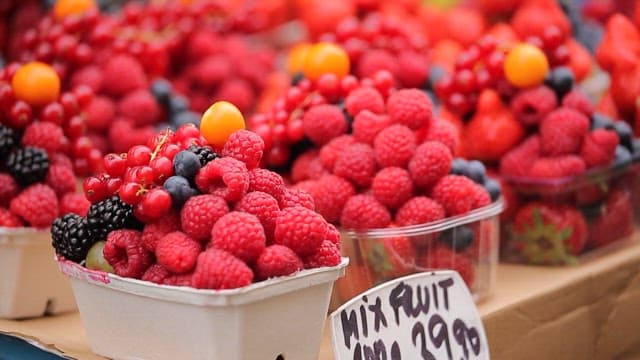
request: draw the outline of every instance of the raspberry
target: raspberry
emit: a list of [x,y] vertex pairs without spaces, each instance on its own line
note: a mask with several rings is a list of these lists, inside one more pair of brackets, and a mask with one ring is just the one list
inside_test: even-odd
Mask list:
[[209,239],[211,235],[211,231],[215,223],[223,216],[229,212],[227,204],[221,197],[213,195],[200,195],[189,198],[183,207],[180,214],[182,229],[186,234],[198,241],[204,241]]
[[542,157],[535,160],[532,165],[529,174],[529,176],[536,178],[550,178],[548,179],[567,177],[577,175],[583,173],[586,169],[586,165],[584,160],[578,156],[574,155],[559,155],[561,156],[549,157]]
[[120,276],[134,278],[140,278],[153,263],[153,254],[144,248],[142,241],[142,235],[139,231],[131,230],[121,230],[113,230],[108,234],[106,243],[103,250],[104,259],[114,268],[116,274]]
[[290,247],[294,252],[300,256],[305,256],[314,253],[320,245],[324,239],[327,231],[327,224],[323,217],[313,211],[303,207],[290,207],[282,210],[276,219],[276,225],[274,235],[274,243]]
[[553,90],[545,86],[540,86],[524,90],[515,95],[510,104],[510,106],[515,117],[524,125],[537,125],[543,120],[545,116],[555,109],[558,105],[557,98]]
[[71,84],[71,88],[75,88],[81,85],[85,85],[90,87],[94,93],[99,93],[101,89],[103,81],[103,73],[99,66],[95,65],[90,65],[81,68],[74,72],[70,79]]
[[397,209],[409,199],[413,193],[413,183],[410,175],[408,171],[402,168],[394,167],[389,167],[381,170],[377,173],[373,180],[371,188],[374,197],[382,204],[391,209]]
[[[156,247],[159,242],[166,234],[181,230],[180,218],[177,213],[172,213],[167,216],[165,216],[151,223],[145,224],[142,234],[142,242],[146,249],[152,252],[156,252]],[[208,238],[208,231],[207,236]]]
[[162,284],[165,285],[175,286],[192,287],[192,284],[193,272],[189,272],[191,273],[181,274],[172,274],[165,278]]
[[357,229],[367,229],[386,228],[391,222],[391,216],[386,207],[377,201],[373,196],[360,194],[353,196],[347,201],[343,208],[340,220],[341,225],[346,228]]
[[22,139],[22,145],[36,147],[46,151],[50,154],[54,153],[61,149],[64,139],[64,134],[62,128],[52,123],[48,122],[37,121],[30,124],[25,130]]
[[277,200],[267,193],[256,191],[249,193],[238,202],[235,207],[235,210],[254,215],[259,219],[264,229],[265,236],[269,240],[273,238],[273,233],[275,226],[275,220],[279,212],[280,208]]
[[491,197],[488,191],[482,186],[478,184],[475,184],[473,193],[472,194],[473,202],[472,209],[477,209],[488,205],[492,203]]
[[65,166],[71,168],[73,168],[73,164],[69,157],[65,155],[60,153],[57,153],[52,155],[49,159],[50,165],[58,165]]
[[460,253],[456,253],[445,245],[439,244],[429,250],[425,260],[421,265],[427,268],[434,269],[451,269],[457,271],[466,283],[468,287],[472,287],[475,277],[475,270],[472,262],[468,257]]
[[377,162],[380,167],[388,167],[392,166],[401,167],[406,167],[413,155],[416,149],[416,143],[415,134],[407,126],[395,124],[388,127],[380,132],[376,137],[374,143],[375,157]]
[[530,137],[515,148],[506,153],[502,158],[500,162],[500,173],[501,175],[521,177],[529,175],[529,171],[532,164],[540,155],[540,141],[539,136],[535,135]]
[[195,179],[196,184],[199,190],[205,193],[210,193],[221,197],[225,200],[230,202],[239,200],[249,190],[250,178],[249,173],[244,163],[233,158],[227,157],[215,159],[200,169]]
[[368,187],[370,184],[376,172],[376,166],[374,150],[368,145],[360,143],[356,143],[347,147],[338,157],[335,163],[334,172],[335,175],[340,176],[352,181],[357,185],[363,187]]
[[339,247],[340,247],[340,231],[332,224],[327,224],[327,232],[324,237],[327,238],[324,240],[328,240],[330,241]]
[[236,257],[248,263],[254,262],[266,246],[266,238],[264,229],[260,222],[259,218],[251,214],[237,211],[232,211],[220,218],[213,227],[211,233],[212,238],[210,246],[217,249],[227,251]]
[[215,289],[232,289],[242,287],[252,283],[254,274],[250,268],[241,260],[226,251],[211,248],[198,255],[197,264],[191,280],[191,285],[196,288]]
[[563,97],[562,102],[562,106],[576,110],[587,116],[591,116],[594,111],[594,106],[589,98],[580,90],[574,89]]
[[351,183],[345,179],[338,176],[330,175],[326,175],[319,179],[308,191],[312,195],[315,205],[316,211],[324,217],[328,222],[336,223],[339,221],[343,206],[351,196],[355,195],[356,191]]
[[18,194],[19,190],[18,185],[13,178],[8,174],[0,173],[0,206],[5,206],[9,204],[10,200],[14,198]]
[[257,259],[254,267],[257,280],[263,280],[274,277],[285,276],[295,273],[303,268],[303,263],[302,261],[295,252],[286,246],[274,244],[267,247],[264,250]]
[[387,51],[382,49],[376,49],[365,52],[359,60],[357,67],[357,74],[359,78],[371,78],[378,72],[382,70],[388,71],[395,76],[399,71],[396,57],[391,54]]
[[607,164],[614,160],[616,148],[619,143],[619,137],[614,131],[602,129],[596,129],[585,136],[580,153],[580,155],[584,160],[587,168]]
[[319,159],[324,168],[331,172],[333,172],[337,158],[344,152],[347,147],[356,143],[353,136],[349,135],[342,135],[333,139],[323,146],[320,151],[319,155]]
[[76,188],[76,179],[74,174],[72,168],[62,165],[53,165],[49,167],[46,179],[46,183],[55,191],[58,196],[60,196],[70,192],[74,192]]
[[197,258],[201,250],[200,243],[181,232],[177,231],[166,234],[157,244],[155,251],[156,258],[158,263],[173,273],[180,274],[189,272],[194,269]]
[[332,139],[347,132],[348,126],[344,115],[341,109],[333,105],[319,105],[311,108],[303,115],[303,128],[306,135],[315,145],[323,145]]
[[133,146],[146,143],[148,139],[156,135],[153,127],[148,126],[137,128],[133,128],[131,124],[132,121],[124,118],[120,118],[113,121],[112,125],[109,128],[109,141],[113,148],[113,151],[117,153],[125,153]]
[[248,81],[241,79],[235,78],[233,79],[228,79],[220,85],[214,97],[214,98],[228,101],[234,104],[243,112],[251,110],[251,108],[255,101],[254,91],[251,85]]
[[336,266],[341,263],[341,256],[340,251],[338,246],[329,240],[324,240],[316,251],[316,252],[311,255],[304,258],[304,268],[307,269]]
[[161,265],[156,263],[150,266],[141,277],[141,280],[152,282],[158,284],[163,284],[166,278],[167,278],[172,274],[168,270]]
[[425,187],[429,187],[436,183],[441,178],[449,173],[451,169],[451,165],[453,158],[448,147],[442,143],[434,141],[427,141],[417,147],[413,157],[409,163],[408,168],[412,178],[416,186]]
[[391,119],[386,115],[377,115],[367,110],[363,110],[355,116],[352,126],[353,128],[353,136],[356,141],[372,145],[377,135],[391,124]]
[[60,210],[60,215],[65,215],[69,213],[73,213],[82,216],[86,216],[91,205],[91,204],[86,198],[83,194],[73,193],[67,193],[61,197],[59,202]]
[[580,148],[582,140],[589,130],[589,121],[587,117],[581,113],[573,109],[565,107],[561,107],[547,115],[540,124],[540,145],[543,154],[552,156],[555,155],[569,154],[578,152]]
[[194,65],[189,75],[192,79],[191,80],[197,84],[205,88],[214,88],[226,79],[233,71],[232,66],[233,66],[227,57],[220,55],[212,55],[204,58]]
[[258,166],[262,157],[264,149],[264,141],[258,134],[245,130],[239,130],[231,134],[222,151],[222,155],[234,158],[245,163],[248,169],[253,169]]
[[447,146],[452,154],[454,154],[459,145],[460,141],[460,135],[458,129],[455,128],[455,126],[448,122],[444,121],[434,121],[431,125],[427,130],[424,137],[423,141],[435,141],[440,142]]
[[363,86],[351,91],[345,100],[345,106],[348,113],[352,116],[357,116],[361,111],[366,110],[376,114],[380,114],[384,112],[384,100],[381,94],[376,89],[367,86]]
[[18,196],[11,200],[10,205],[10,210],[34,227],[39,228],[46,228],[50,226],[53,221],[58,215],[59,207],[57,198],[55,193],[49,186],[41,184],[36,184],[28,187],[21,192]]
[[277,199],[281,197],[285,189],[284,181],[280,175],[274,172],[265,169],[257,168],[249,171],[249,185],[248,192],[260,191],[268,194]]
[[108,129],[114,119],[116,111],[116,107],[114,103],[110,98],[103,96],[95,96],[85,110],[85,115],[87,126],[89,129],[97,131],[104,131]]
[[291,170],[291,180],[296,183],[302,181],[310,179],[317,179],[326,174],[327,172],[320,161],[317,152],[313,151],[310,151],[303,154],[296,159],[292,165]]
[[162,109],[151,92],[146,89],[140,89],[128,93],[118,102],[117,109],[119,115],[133,120],[134,126],[139,126],[152,125],[162,118]]
[[8,210],[0,207],[0,227],[22,227],[23,225],[20,219],[15,215]]
[[424,196],[416,196],[407,201],[397,212],[395,218],[395,223],[399,226],[408,226],[428,223],[444,219],[445,215],[445,211],[439,203],[431,199]]
[[398,67],[397,78],[404,88],[420,88],[425,84],[428,78],[428,68],[426,65],[424,56],[414,51],[402,51],[398,57]]
[[103,78],[102,88],[103,92],[111,96],[119,97],[131,91],[146,87],[146,77],[143,68],[138,61],[134,57],[127,55],[117,55],[108,59],[102,68]]
[[476,183],[472,180],[464,176],[454,175],[448,175],[441,178],[434,186],[431,192],[431,197],[439,203],[440,203],[448,216],[464,214],[470,211],[474,208],[475,201],[474,194],[476,194]]
[[282,195],[278,200],[279,207],[282,209],[289,207],[297,206],[301,206],[307,208],[311,210],[315,210],[315,205],[313,197],[307,192],[300,189],[285,189]]
[[416,89],[402,89],[390,95],[387,101],[387,111],[393,123],[404,125],[414,130],[424,127],[429,127],[432,121],[432,111],[433,105],[427,94],[420,90]]

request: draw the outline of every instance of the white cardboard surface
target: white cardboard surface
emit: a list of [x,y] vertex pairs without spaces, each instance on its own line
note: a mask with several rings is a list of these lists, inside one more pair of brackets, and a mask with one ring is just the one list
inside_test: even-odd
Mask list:
[[337,360],[358,359],[374,360],[439,359],[463,360],[472,359],[489,359],[489,349],[482,323],[470,293],[458,273],[450,270],[420,273],[392,280],[367,291],[343,305],[330,315],[331,333],[334,353]]

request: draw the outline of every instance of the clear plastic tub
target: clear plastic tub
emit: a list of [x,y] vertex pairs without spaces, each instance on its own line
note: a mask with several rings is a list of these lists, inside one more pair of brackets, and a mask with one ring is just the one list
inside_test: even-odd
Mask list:
[[350,258],[350,264],[346,271],[346,276],[336,282],[332,307],[336,307],[377,284],[399,277],[414,273],[437,269],[453,269],[458,271],[467,284],[476,301],[481,301],[489,296],[495,280],[495,274],[498,258],[499,236],[499,215],[503,208],[503,203],[501,199],[492,204],[463,215],[421,225],[361,231],[342,231],[342,254]]
[[35,317],[72,311],[76,309],[75,303],[69,280],[58,271],[51,242],[51,236],[49,231],[26,228],[8,228],[0,227],[0,318],[18,319]]
[[60,269],[71,278],[74,292],[92,351],[98,354],[115,359],[173,360],[178,359],[205,360],[316,360],[318,353],[332,288],[334,281],[343,274],[348,261],[345,257],[339,266],[306,270],[292,276],[267,280],[238,289],[217,291],[161,285],[87,269],[75,263],[64,260],[59,261]]
[[627,245],[633,242],[633,233],[636,225],[640,219],[640,210],[638,206],[640,189],[640,165],[636,163],[623,167],[610,167],[590,170],[579,176],[555,179],[502,178],[504,193],[508,194],[508,207],[502,218],[501,260],[511,262],[542,265],[573,265]]

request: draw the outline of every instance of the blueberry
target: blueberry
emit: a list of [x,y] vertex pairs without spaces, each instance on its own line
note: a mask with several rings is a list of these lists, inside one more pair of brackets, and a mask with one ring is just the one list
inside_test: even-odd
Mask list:
[[429,68],[428,79],[426,85],[426,89],[434,89],[435,85],[442,77],[446,75],[446,71],[443,67],[439,66],[435,65],[437,66],[432,66]]
[[613,126],[616,133],[617,133],[620,140],[620,145],[626,147],[629,151],[633,151],[632,140],[633,136],[633,132],[630,126],[626,122],[622,121],[615,121]]
[[173,166],[175,175],[181,176],[186,178],[191,179],[197,174],[201,167],[199,157],[195,154],[187,150],[183,150],[176,154],[173,160]]
[[445,231],[440,235],[439,241],[456,251],[461,251],[469,247],[473,243],[474,239],[474,233],[472,229],[467,226],[459,226],[452,228]]
[[459,175],[466,176],[467,172],[468,163],[465,159],[459,158],[455,158],[453,159],[451,168],[450,173],[455,175]]
[[168,178],[165,182],[163,186],[171,196],[172,200],[172,203],[175,208],[180,209],[189,198],[198,194],[198,191],[192,187],[187,179],[181,176],[173,176]]
[[631,154],[627,148],[623,146],[619,145],[616,148],[614,166],[618,168],[622,168],[627,166],[631,164],[632,160],[632,158]]
[[154,81],[151,85],[151,92],[158,102],[166,106],[168,106],[172,91],[172,87],[170,81],[161,78]]
[[587,22],[578,27],[576,32],[575,38],[593,54],[594,54],[603,37],[603,28],[599,24],[591,22]]
[[291,85],[294,86],[295,86],[302,81],[305,77],[303,72],[295,72],[297,73],[293,74],[291,81]]
[[614,121],[610,118],[605,115],[598,113],[594,113],[592,116],[591,128],[594,129],[602,129],[600,128],[609,129],[614,129]]
[[467,176],[475,182],[481,184],[485,183],[486,177],[486,169],[483,163],[477,160],[470,160],[467,165]]
[[487,179],[487,180],[484,184],[484,188],[486,189],[490,196],[492,201],[495,201],[500,197],[501,193],[501,188],[500,184],[496,181],[492,179]]
[[552,70],[545,80],[545,84],[554,90],[556,94],[560,99],[572,89],[575,81],[574,75],[571,69],[562,65],[561,67],[557,67]]
[[173,114],[188,110],[189,106],[189,101],[186,97],[179,95],[172,95],[169,100],[168,106],[169,108],[169,112]]
[[640,138],[638,139],[634,139],[633,142],[633,151],[632,156],[634,161],[639,160],[640,158]]
[[170,116],[170,120],[171,124],[177,128],[183,125],[188,124],[193,124],[199,127],[200,123],[200,118],[201,118],[199,114],[191,111],[179,111],[181,112],[174,113]]

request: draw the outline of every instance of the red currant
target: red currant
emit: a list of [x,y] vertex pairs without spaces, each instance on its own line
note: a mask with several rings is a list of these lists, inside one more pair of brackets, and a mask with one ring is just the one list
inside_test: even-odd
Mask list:
[[154,174],[155,180],[161,183],[169,177],[173,175],[173,163],[169,158],[165,157],[158,157],[150,161],[149,165],[152,169]]
[[155,175],[153,169],[149,166],[138,166],[133,180],[138,183],[144,185],[149,185],[153,184],[155,177]]
[[59,125],[62,125],[64,120],[64,109],[62,105],[56,101],[45,106],[41,111],[40,118],[42,121],[49,122]]
[[154,188],[148,191],[144,196],[142,200],[137,206],[139,206],[144,215],[156,219],[166,214],[170,210],[172,203],[171,197],[169,193],[162,188]]
[[174,137],[175,140],[178,141],[186,140],[196,138],[200,136],[200,132],[199,130],[195,125],[191,124],[185,124],[187,125],[180,126],[177,130]]
[[182,150],[178,145],[169,143],[169,144],[164,145],[161,149],[161,155],[162,155],[172,160],[175,156],[176,154]]
[[5,110],[9,110],[15,101],[15,97],[11,86],[9,83],[1,83],[0,86],[0,107]]
[[561,45],[563,43],[564,39],[563,35],[560,29],[557,26],[553,25],[546,28],[545,29],[542,36],[542,40],[544,43],[545,48],[554,49]]
[[121,186],[119,191],[119,195],[123,202],[132,205],[136,205],[142,200],[143,196],[146,191],[141,185],[135,182],[124,182]]
[[301,141],[305,135],[302,121],[298,119],[289,122],[287,126],[287,137],[288,137],[290,141],[295,142]]
[[151,151],[148,146],[141,145],[137,145],[130,148],[127,154],[127,163],[129,167],[147,165],[151,159]]
[[476,80],[473,71],[466,69],[462,69],[455,74],[455,85],[457,90],[465,94],[472,92],[476,87]]
[[122,179],[118,178],[110,178],[106,181],[107,193],[108,191],[108,196],[112,196],[118,192],[123,182]]
[[93,98],[94,93],[93,92],[92,88],[86,85],[80,85],[73,89],[73,93],[75,96],[80,106],[84,108],[90,104]]
[[90,151],[87,157],[89,164],[92,173],[98,173],[103,171],[103,156],[102,152],[98,149],[94,147]]
[[84,119],[79,115],[75,115],[70,118],[67,122],[65,126],[65,134],[72,139],[76,139],[83,135],[86,131],[86,123]]
[[119,177],[123,176],[127,168],[127,161],[119,155],[114,153],[110,153],[105,156],[103,161],[103,165],[105,170],[110,176],[115,177]]
[[267,163],[273,166],[281,166],[285,165],[289,157],[289,150],[287,146],[282,145],[278,144],[270,149],[267,154],[266,159]]
[[19,100],[14,103],[9,112],[9,116],[10,126],[17,129],[21,129],[27,126],[31,122],[32,118],[32,109],[25,101]]
[[108,191],[107,184],[99,178],[94,176],[85,178],[83,185],[83,189],[86,197],[91,203],[95,203],[100,201],[104,199],[108,196]]
[[66,92],[61,95],[60,100],[59,100],[64,109],[65,113],[69,115],[73,114],[77,114],[80,112],[80,108],[77,99],[75,95],[69,92]]
[[72,148],[73,155],[77,158],[83,158],[88,159],[89,153],[93,148],[93,144],[90,138],[86,136],[81,136],[76,139],[73,145],[73,150]]

